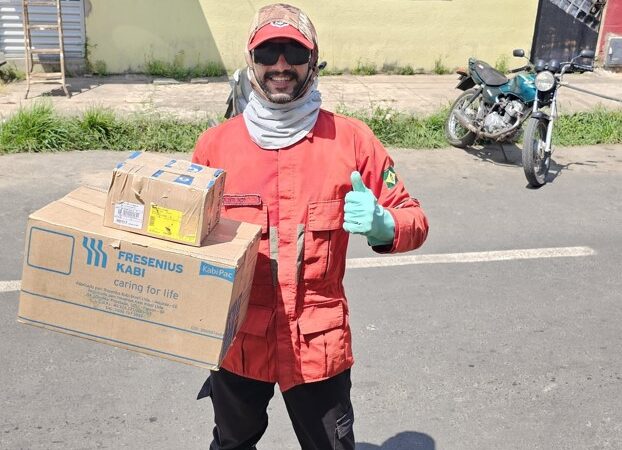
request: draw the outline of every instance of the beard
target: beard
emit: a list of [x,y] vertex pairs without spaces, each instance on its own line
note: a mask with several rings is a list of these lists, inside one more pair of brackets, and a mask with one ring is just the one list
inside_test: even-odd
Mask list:
[[[299,79],[298,74],[294,71],[286,70],[280,72],[276,71],[266,72],[263,77],[259,82],[261,88],[270,102],[280,104],[290,102],[300,93],[304,82]],[[278,91],[274,92],[270,91],[266,81],[275,76],[286,76],[291,78],[295,83],[294,87],[291,93]]]

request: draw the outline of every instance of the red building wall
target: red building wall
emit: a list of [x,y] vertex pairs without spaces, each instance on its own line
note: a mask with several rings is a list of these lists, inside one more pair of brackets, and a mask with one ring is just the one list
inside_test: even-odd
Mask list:
[[606,6],[604,21],[601,26],[599,49],[599,54],[605,56],[603,54],[609,35],[614,34],[612,35],[622,36],[622,0],[608,0]]

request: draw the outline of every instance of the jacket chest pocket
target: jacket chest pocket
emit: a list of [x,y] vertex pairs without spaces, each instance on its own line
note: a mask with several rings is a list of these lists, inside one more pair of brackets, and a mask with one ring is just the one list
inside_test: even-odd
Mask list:
[[247,222],[259,225],[262,227],[262,237],[268,233],[268,210],[266,205],[261,203],[261,199],[257,200],[257,203],[250,204],[239,203],[241,204],[232,204],[232,200],[228,199],[231,197],[235,198],[235,196],[225,195],[222,213],[222,217],[234,220]]
[[344,256],[347,240],[337,238],[341,233],[345,233],[342,228],[344,213],[344,199],[333,200],[309,203],[304,235],[303,280],[317,280],[327,278],[338,266],[337,261]]

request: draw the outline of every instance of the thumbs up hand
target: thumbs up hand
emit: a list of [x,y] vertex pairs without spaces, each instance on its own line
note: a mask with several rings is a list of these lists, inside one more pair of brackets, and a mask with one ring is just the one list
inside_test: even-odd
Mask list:
[[374,212],[377,205],[377,200],[371,191],[367,188],[363,182],[359,172],[355,171],[351,174],[352,189],[354,189],[345,196],[344,219],[344,223],[343,227],[347,232],[365,235],[371,231]]
[[371,192],[365,185],[363,181],[362,180],[360,173],[357,171],[353,171],[351,175],[351,181],[353,189],[353,191],[358,192]]
[[343,229],[347,232],[367,236],[369,245],[387,245],[393,242],[395,226],[393,218],[384,208],[377,203],[377,200],[372,191],[365,186],[358,170],[351,173],[351,181],[353,190],[346,195],[345,200]]

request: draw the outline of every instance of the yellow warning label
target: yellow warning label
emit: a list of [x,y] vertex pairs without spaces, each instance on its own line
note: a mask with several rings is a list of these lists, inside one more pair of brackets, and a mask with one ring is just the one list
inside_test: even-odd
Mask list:
[[180,233],[183,214],[181,211],[162,207],[152,204],[150,209],[148,229],[148,232],[160,236],[180,240],[186,242],[194,242],[196,238],[196,234],[190,235],[181,235]]

